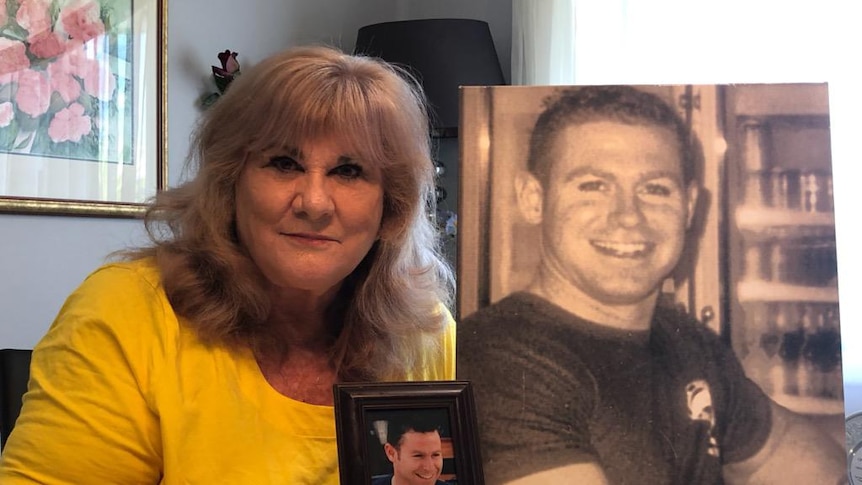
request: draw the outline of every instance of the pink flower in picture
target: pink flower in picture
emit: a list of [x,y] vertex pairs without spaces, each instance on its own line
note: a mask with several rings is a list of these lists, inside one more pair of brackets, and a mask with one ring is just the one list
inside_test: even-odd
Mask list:
[[65,141],[76,143],[80,141],[82,137],[90,133],[92,129],[92,125],[91,118],[84,114],[84,107],[78,103],[73,103],[67,108],[60,110],[51,121],[48,128],[48,134],[52,141],[59,143]]
[[0,37],[0,75],[12,73],[30,68],[30,61],[26,54],[26,45],[22,42],[10,39],[4,37]]
[[30,52],[36,56],[43,59],[50,59],[62,54],[65,49],[64,40],[54,32],[46,31],[31,37],[30,42]]
[[50,0],[22,0],[16,15],[16,20],[19,25],[27,30],[31,39],[41,33],[51,31]]
[[49,65],[57,71],[54,72],[62,72],[73,75],[78,77],[82,77],[81,70],[81,66],[89,62],[84,46],[80,41],[70,40],[66,42],[64,52]]
[[100,17],[100,5],[94,0],[78,0],[72,2],[61,10],[60,16],[63,27],[65,31],[72,39],[76,39],[85,42],[104,33],[106,28]]
[[15,98],[16,103],[21,111],[35,118],[45,113],[48,109],[50,101],[51,91],[50,85],[48,80],[44,73],[35,71],[29,69],[20,73],[18,79],[18,88]]
[[49,64],[47,69],[50,85],[52,90],[60,94],[65,103],[70,103],[79,97],[81,93],[81,87],[80,83],[67,69],[68,66],[63,63],[57,62]]
[[79,67],[79,76],[83,79],[85,91],[90,95],[104,101],[108,101],[112,99],[116,86],[116,80],[108,68],[96,60],[86,60]]
[[150,70],[150,31],[149,9],[141,19],[146,25],[143,32],[136,32],[138,9],[136,2],[100,0],[0,0],[0,158],[6,153],[77,160],[106,160],[131,163],[137,141],[134,131],[134,98],[117,93],[131,94],[137,86],[134,76],[138,68]]
[[14,118],[14,108],[11,102],[6,102],[0,103],[0,128],[3,128],[9,126]]

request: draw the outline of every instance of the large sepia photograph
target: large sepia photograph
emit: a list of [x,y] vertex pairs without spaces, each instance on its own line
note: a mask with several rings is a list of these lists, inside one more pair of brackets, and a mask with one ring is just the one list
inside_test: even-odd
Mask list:
[[835,483],[846,478],[842,376],[827,84],[462,87],[459,238],[458,378],[471,381],[475,394],[486,483],[631,483]]

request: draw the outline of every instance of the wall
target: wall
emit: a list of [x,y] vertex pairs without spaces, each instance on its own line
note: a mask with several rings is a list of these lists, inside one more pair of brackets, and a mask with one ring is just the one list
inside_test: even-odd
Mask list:
[[[188,148],[188,138],[199,114],[194,102],[202,93],[211,89],[209,73],[211,64],[217,63],[217,53],[227,48],[239,52],[241,63],[249,65],[286,46],[308,43],[327,43],[351,52],[359,27],[370,23],[417,18],[449,17],[474,18],[488,21],[507,73],[510,41],[511,8],[492,0],[452,0],[429,2],[401,0],[286,0],[275,2],[268,0],[180,0],[168,2],[168,78],[169,182],[175,186],[182,178],[182,163]],[[45,331],[67,296],[89,272],[102,263],[109,252],[145,241],[139,222],[132,220],[0,214],[0,348],[31,348]]]

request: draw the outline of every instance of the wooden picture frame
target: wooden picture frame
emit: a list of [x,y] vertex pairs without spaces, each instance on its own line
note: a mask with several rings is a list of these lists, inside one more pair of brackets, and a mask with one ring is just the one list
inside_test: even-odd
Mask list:
[[336,384],[334,388],[337,440],[341,483],[360,484],[371,484],[373,476],[381,474],[379,464],[386,432],[382,422],[389,423],[391,418],[415,413],[425,419],[439,420],[444,462],[440,480],[448,479],[460,485],[485,485],[482,471],[474,402],[469,381],[435,381],[430,382],[404,382],[349,384]]
[[25,4],[20,0],[7,0],[8,19],[0,30],[0,41],[7,54],[0,77],[0,212],[115,217],[134,217],[143,213],[145,202],[167,186],[166,127],[166,0],[89,0],[78,2],[54,0],[45,4]]

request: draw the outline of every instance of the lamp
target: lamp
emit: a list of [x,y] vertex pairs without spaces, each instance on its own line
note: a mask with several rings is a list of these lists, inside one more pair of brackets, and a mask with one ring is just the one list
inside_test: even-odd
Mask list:
[[457,137],[459,116],[459,85],[500,85],[505,83],[488,24],[483,21],[468,19],[423,19],[380,23],[365,26],[359,29],[354,53],[370,55],[407,68],[421,81],[431,109],[432,137]]

